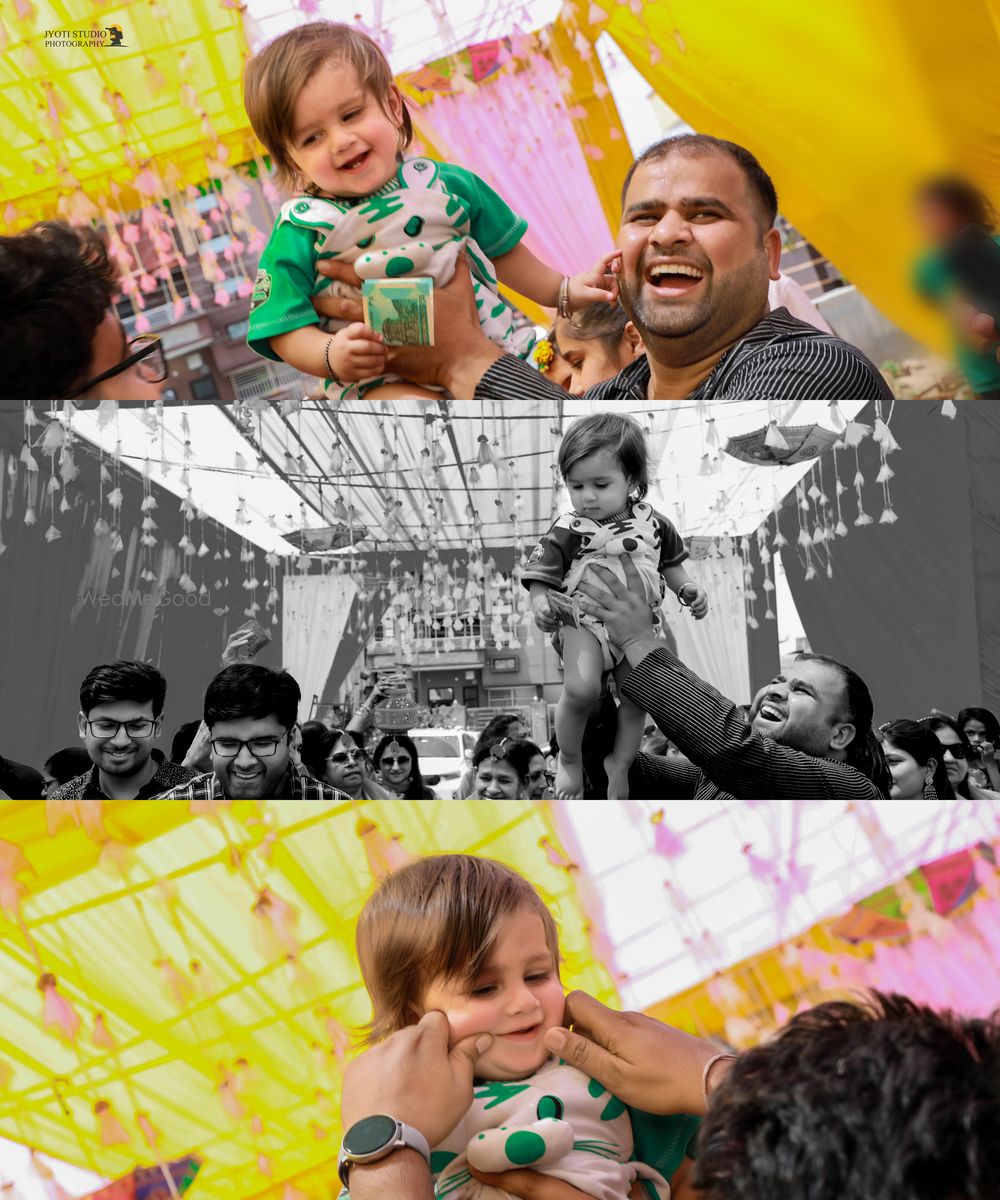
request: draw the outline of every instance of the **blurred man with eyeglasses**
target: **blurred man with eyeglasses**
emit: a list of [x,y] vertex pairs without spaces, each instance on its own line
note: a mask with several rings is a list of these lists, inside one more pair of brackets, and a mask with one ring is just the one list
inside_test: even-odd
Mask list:
[[242,662],[223,668],[208,685],[204,706],[204,721],[210,736],[212,770],[158,795],[159,799],[276,799],[283,798],[345,800],[351,798],[335,787],[298,772],[291,756],[291,740],[301,696],[298,684],[286,671],[276,671],[257,664]]
[[116,661],[95,667],[82,682],[80,692],[79,733],[93,766],[87,771],[50,792],[48,799],[148,799],[195,777],[193,770],[165,760],[164,755],[153,746],[160,734],[166,689],[166,679],[157,669],[146,663],[130,661]]
[[117,272],[97,231],[53,221],[40,223],[16,235],[0,237],[0,398],[54,400],[77,398],[123,400],[159,399],[168,372],[160,340],[154,333],[129,339],[112,303],[120,288]]

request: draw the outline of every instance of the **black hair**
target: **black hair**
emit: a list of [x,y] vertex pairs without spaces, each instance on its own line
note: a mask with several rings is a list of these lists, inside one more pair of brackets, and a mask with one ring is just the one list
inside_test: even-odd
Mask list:
[[871,694],[863,679],[850,668],[836,660],[823,655],[801,652],[796,657],[796,661],[806,661],[817,662],[836,670],[840,674],[844,684],[843,703],[847,719],[855,728],[854,737],[847,747],[845,762],[865,775],[886,797],[891,787],[892,779],[878,738],[872,726],[874,712]]
[[516,724],[527,724],[521,715],[508,713],[498,715],[490,719],[478,738],[473,750],[473,759],[484,746],[488,749],[497,741],[508,735],[508,731]]
[[44,765],[44,772],[52,777],[61,785],[91,770],[93,764],[87,751],[82,747],[76,746],[62,749],[56,752],[47,759]]
[[966,707],[959,711],[956,722],[960,730],[964,733],[964,727],[968,721],[975,720],[983,724],[986,737],[996,748],[1000,742],[1000,722],[997,717],[992,711],[982,707]]
[[997,221],[996,211],[986,194],[963,177],[947,175],[926,180],[917,190],[918,200],[934,203],[948,210],[962,224],[976,224],[989,231],[995,228]]
[[71,396],[86,379],[93,356],[93,342],[118,290],[117,274],[100,236],[91,227],[75,227],[59,221],[46,221],[13,235],[0,237],[0,333],[2,337],[3,389],[9,398],[51,400]]
[[882,726],[880,730],[882,740],[891,742],[893,746],[910,755],[922,767],[933,759],[935,766],[931,782],[939,799],[952,799],[955,795],[949,780],[940,743],[934,734],[927,727],[916,721],[901,719]]
[[778,200],[774,183],[757,158],[750,151],[736,143],[704,134],[692,134],[679,135],[662,139],[649,147],[639,155],[628,170],[622,187],[621,200],[623,210],[629,185],[636,170],[644,164],[665,158],[674,153],[692,156],[713,152],[722,153],[734,159],[741,168],[754,195],[765,221],[763,227],[766,232],[774,226],[778,210]]
[[247,718],[262,719],[274,713],[282,726],[289,730],[295,725],[301,694],[296,680],[285,670],[278,671],[253,663],[237,663],[224,668],[211,681],[206,692],[204,704],[204,720],[210,730],[217,722],[243,720]]
[[575,421],[564,434],[558,450],[558,469],[564,481],[576,463],[599,451],[605,451],[614,456],[626,477],[638,488],[640,500],[647,493],[649,486],[649,461],[644,431],[639,423],[631,416],[607,413],[600,413]]
[[940,1200],[944,1197],[990,1200],[1000,1195],[1000,1025],[998,1014],[986,1019],[968,1018],[922,1006],[902,995],[874,993],[860,1003],[828,1002],[795,1016],[776,1037],[739,1055],[710,1101],[709,1112],[699,1131],[693,1185],[715,1200],[772,1200],[776,1197],[813,1198],[862,1197],[866,1200]]
[[372,756],[373,766],[376,771],[380,771],[380,759],[386,748],[394,742],[411,755],[411,773],[410,784],[402,798],[407,799],[423,799],[427,790],[427,786],[424,782],[419,762],[419,755],[416,745],[410,737],[400,734],[383,736],[376,746]]
[[492,756],[497,762],[506,761],[515,771],[520,781],[524,781],[528,777],[531,759],[540,752],[534,744],[502,737],[489,746],[483,746],[474,754],[472,763],[474,774],[481,763]]
[[[624,336],[625,327],[629,320],[629,316],[620,304],[613,306],[602,302],[590,304],[576,312],[567,320],[568,330],[573,339],[584,341],[598,340],[610,351],[617,351]],[[554,329],[557,350],[563,355],[562,349],[557,344],[557,325]]]
[[158,717],[162,714],[167,686],[166,679],[159,670],[149,664],[135,661],[118,660],[92,668],[81,684],[79,698],[81,710],[87,717],[93,708],[99,705],[130,701],[140,704],[151,702],[153,717]]
[[177,764],[181,764],[187,754],[200,726],[199,719],[183,723],[175,733],[171,742],[170,761]]

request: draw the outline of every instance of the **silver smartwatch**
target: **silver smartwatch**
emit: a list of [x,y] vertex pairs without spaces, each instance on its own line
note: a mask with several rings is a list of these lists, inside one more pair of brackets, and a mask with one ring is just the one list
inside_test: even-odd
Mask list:
[[398,1148],[407,1147],[418,1151],[430,1165],[430,1148],[426,1138],[417,1130],[387,1115],[374,1115],[355,1123],[345,1132],[338,1160],[338,1175],[344,1187],[348,1187],[348,1176],[351,1165],[355,1163],[371,1163],[386,1157]]

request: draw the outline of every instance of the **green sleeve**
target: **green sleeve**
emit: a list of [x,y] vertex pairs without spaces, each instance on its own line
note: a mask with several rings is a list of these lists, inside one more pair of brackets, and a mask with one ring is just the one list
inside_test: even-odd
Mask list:
[[681,1164],[700,1125],[700,1118],[689,1115],[655,1116],[630,1107],[629,1112],[632,1125],[634,1144],[633,1158],[657,1170],[668,1181]]
[[319,324],[319,319],[310,299],[316,287],[315,256],[314,249],[316,230],[285,221],[276,225],[261,256],[251,303],[247,341],[254,352],[274,361],[282,361],[269,345],[269,338],[306,326]]
[[919,257],[915,264],[913,272],[913,284],[916,291],[926,300],[934,302],[940,300],[949,289],[948,273],[941,257],[936,251],[927,251]]
[[474,173],[454,164],[440,163],[439,176],[449,192],[461,201],[469,216],[472,236],[489,258],[494,259],[514,249],[521,241],[528,227],[527,221],[513,212],[505,200]]

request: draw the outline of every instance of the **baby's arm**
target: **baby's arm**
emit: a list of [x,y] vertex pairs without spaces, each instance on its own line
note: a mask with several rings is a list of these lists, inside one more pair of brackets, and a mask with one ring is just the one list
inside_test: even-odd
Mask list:
[[304,373],[322,379],[333,377],[342,382],[352,382],[377,376],[386,370],[386,349],[382,341],[382,336],[361,323],[354,323],[333,333],[325,331],[316,325],[309,325],[270,338],[270,346],[282,360]]
[[697,584],[690,577],[681,565],[662,568],[661,573],[667,585],[678,597],[681,602],[689,606],[696,619],[703,619],[707,614],[709,606],[707,593]]
[[[558,305],[562,275],[539,260],[522,242],[509,252],[496,258],[494,265],[499,280],[508,287],[541,305],[552,308]],[[611,263],[621,252],[615,251],[603,258],[588,271],[569,278],[569,303],[571,312],[600,301],[613,303],[617,296],[617,284],[612,284],[610,291],[604,276],[611,273]]]
[[544,632],[554,632],[558,627],[559,622],[553,614],[549,605],[548,596],[551,585],[540,581],[532,580],[529,587],[530,601],[537,627]]

